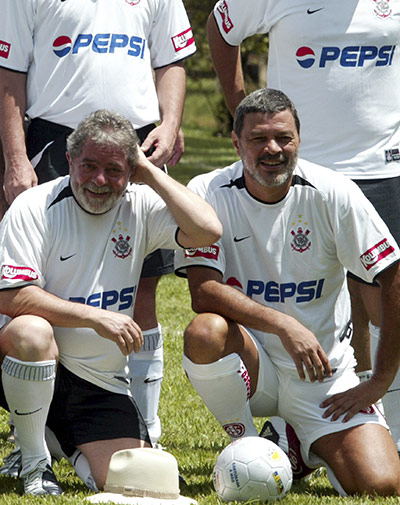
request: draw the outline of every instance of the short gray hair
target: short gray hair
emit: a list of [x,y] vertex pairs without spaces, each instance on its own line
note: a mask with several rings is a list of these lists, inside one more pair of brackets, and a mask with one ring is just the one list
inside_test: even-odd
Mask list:
[[130,121],[125,118],[121,115],[113,111],[105,109],[101,109],[90,114],[80,122],[76,129],[71,133],[67,139],[67,150],[73,160],[80,155],[85,144],[89,139],[96,144],[104,146],[113,146],[117,147],[126,154],[127,162],[132,172],[136,166],[138,161],[138,154],[137,150],[138,142],[138,137]]
[[244,98],[238,106],[235,112],[233,126],[233,130],[239,137],[242,131],[245,117],[248,113],[274,113],[288,110],[292,113],[298,134],[300,131],[300,121],[295,107],[293,103],[282,91],[268,88],[263,88],[253,92]]

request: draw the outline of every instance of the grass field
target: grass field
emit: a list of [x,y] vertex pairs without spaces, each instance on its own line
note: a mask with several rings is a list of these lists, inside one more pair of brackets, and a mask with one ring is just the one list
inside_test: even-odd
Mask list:
[[[212,470],[218,454],[228,444],[228,439],[221,428],[204,406],[186,378],[181,365],[183,330],[194,315],[190,306],[190,299],[186,281],[171,274],[162,278],[157,295],[159,319],[163,327],[165,346],[165,372],[160,409],[163,429],[162,445],[178,459],[181,474],[187,482],[181,486],[181,493],[197,499],[200,505],[221,505],[221,501],[214,492],[211,477]],[[212,137],[211,133],[216,126],[210,113],[216,104],[215,83],[211,82],[191,84],[185,114],[186,155],[180,166],[173,169],[171,174],[185,183],[194,175],[232,162],[235,158],[229,138]],[[38,504],[79,505],[85,503],[84,497],[90,494],[76,476],[68,462],[54,463],[54,469],[65,492],[63,496],[46,498],[21,496],[22,486],[20,482],[8,477],[0,477],[0,505],[34,505]],[[347,505],[398,504],[400,500],[393,498],[376,500],[365,498],[339,498],[332,489],[326,477],[321,476],[306,483],[296,483],[282,503],[286,505],[311,505],[342,504]],[[0,458],[5,455],[13,448],[7,441],[8,428],[6,412],[0,411]],[[257,420],[260,428],[264,420]]]

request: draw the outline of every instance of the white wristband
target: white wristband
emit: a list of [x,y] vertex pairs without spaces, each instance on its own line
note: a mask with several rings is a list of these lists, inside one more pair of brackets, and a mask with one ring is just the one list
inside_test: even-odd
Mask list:
[[364,370],[366,371],[356,372],[356,374],[359,378],[361,383],[362,382],[370,379],[372,375],[372,370]]

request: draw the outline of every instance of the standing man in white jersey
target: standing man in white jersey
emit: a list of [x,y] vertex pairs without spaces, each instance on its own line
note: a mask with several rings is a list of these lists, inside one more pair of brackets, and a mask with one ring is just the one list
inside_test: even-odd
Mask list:
[[[269,33],[269,44],[267,82],[269,87],[283,90],[295,103],[302,120],[302,146],[300,152],[302,158],[325,166],[348,176],[356,182],[387,224],[396,241],[400,243],[400,88],[392,84],[400,80],[400,0],[341,0],[334,2],[323,0],[250,0],[245,8],[240,0],[219,0],[208,20],[207,28],[211,53],[229,110],[234,114],[235,108],[246,93],[243,80],[240,56],[240,44],[246,38],[256,34]],[[352,297],[353,343],[358,364],[356,369],[361,379],[369,378],[379,336],[379,287],[374,284],[369,286],[350,272],[348,282]],[[398,374],[383,400],[386,416],[400,454],[400,374]],[[370,331],[372,348],[370,353]]]
[[[252,417],[279,415],[293,427],[299,438],[301,456],[308,467],[326,466],[331,483],[341,494],[400,495],[400,462],[384,418],[374,404],[386,391],[398,369],[400,361],[400,251],[387,227],[356,185],[349,179],[326,168],[298,159],[300,123],[294,105],[281,91],[262,89],[247,96],[236,109],[232,136],[234,147],[241,160],[223,169],[199,176],[188,185],[213,206],[223,226],[223,236],[214,246],[177,252],[177,272],[187,273],[194,311],[199,313],[186,329],[183,364],[190,381],[232,440],[240,437],[258,435]],[[360,384],[354,370],[355,362],[349,336],[350,308],[346,279],[347,268],[368,282],[377,281],[381,287],[382,333],[372,378]]]
[[[82,2],[78,0],[5,0],[0,21],[0,137],[3,144],[5,160],[4,188],[6,201],[10,204],[20,192],[30,187],[68,173],[68,164],[65,157],[65,138],[89,112],[102,108],[116,110],[128,118],[136,129],[144,151],[157,166],[163,167],[165,163],[176,164],[183,152],[183,135],[179,134],[185,93],[185,70],[182,61],[196,51],[190,24],[182,0],[119,0],[111,3],[107,0]],[[157,320],[155,294],[160,276],[173,271],[173,250],[157,250],[145,261],[138,293],[135,318],[145,335],[142,352],[131,356],[131,372],[132,390],[146,420],[153,443],[162,435],[160,421],[157,413],[163,373],[163,345],[162,330]],[[25,143],[23,123],[25,113],[31,120]]]
[[0,331],[0,348],[2,356],[2,406],[12,412],[22,453],[21,475],[27,494],[59,494],[60,490],[51,472],[49,452],[44,439],[45,423],[53,431],[66,456],[71,457],[77,449],[87,459],[94,484],[100,490],[104,484],[111,455],[121,449],[150,445],[146,424],[131,397],[127,369],[127,356],[133,351],[138,353],[143,343],[143,334],[132,316],[143,259],[150,252],[160,247],[174,248],[211,244],[221,235],[222,229],[214,211],[206,202],[153,165],[138,148],[137,136],[130,122],[115,112],[100,109],[83,120],[67,140],[70,175],[27,190],[17,197],[3,219],[0,228],[1,250],[0,310],[10,318]]

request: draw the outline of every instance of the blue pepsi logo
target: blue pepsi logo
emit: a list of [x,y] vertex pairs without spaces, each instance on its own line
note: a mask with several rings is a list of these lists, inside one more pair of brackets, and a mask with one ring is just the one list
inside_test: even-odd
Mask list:
[[302,46],[298,49],[296,53],[297,60],[299,64],[302,68],[308,69],[309,68],[314,64],[315,60],[315,54],[313,50],[311,48]]
[[303,46],[296,51],[297,62],[302,68],[307,69],[312,67],[316,62],[319,68],[327,68],[334,62],[342,67],[348,67],[381,66],[391,66],[396,47],[396,45],[387,45],[380,47],[369,45],[364,46],[346,46],[341,48],[336,46],[328,46],[322,47],[318,55],[311,48]]
[[61,57],[60,58],[65,56],[71,51],[72,45],[72,40],[67,36],[60,36],[54,41],[53,46],[53,50],[56,55],[56,56]]
[[53,50],[56,56],[61,58],[70,53],[74,55],[86,50],[90,50],[98,54],[113,54],[124,49],[127,55],[144,59],[145,52],[147,45],[146,39],[133,35],[109,33],[103,33],[93,34],[88,33],[84,34],[79,34],[73,42],[70,37],[64,35],[57,37],[53,43]]
[[321,298],[325,279],[312,280],[308,281],[303,281],[297,284],[295,282],[279,283],[270,280],[266,281],[257,279],[255,280],[248,280],[246,293],[250,298],[254,298],[256,296],[262,296],[267,303],[285,303],[287,299],[293,298],[293,301],[297,303],[309,302],[313,300]]

